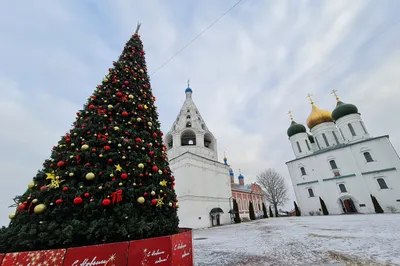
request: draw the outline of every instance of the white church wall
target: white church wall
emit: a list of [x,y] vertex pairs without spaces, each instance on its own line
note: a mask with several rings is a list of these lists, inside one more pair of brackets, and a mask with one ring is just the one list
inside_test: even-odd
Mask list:
[[[309,141],[307,133],[299,133],[290,137],[289,139],[291,142],[292,148],[295,154],[296,158],[308,155],[309,154],[313,153],[312,149],[311,144]],[[308,142],[308,146],[307,144]]]
[[222,164],[218,162],[197,156],[193,154],[187,153],[170,161],[170,167],[173,172],[176,179],[176,184],[175,189],[180,203],[180,207],[178,211],[180,221],[180,226],[189,226],[193,228],[198,228],[211,226],[210,213],[211,209],[218,207],[224,211],[221,217],[221,224],[225,224],[230,223],[230,219],[229,210],[232,208],[231,201],[232,194],[230,184],[230,177],[228,171],[228,166]]
[[333,122],[326,122],[315,126],[311,130],[312,135],[313,135],[319,149],[324,149],[328,147],[337,145],[344,142],[342,137],[339,132],[336,126]]
[[[350,142],[368,138],[370,137],[367,130],[364,124],[364,129],[363,127],[362,120],[360,114],[350,114],[340,118],[336,121],[336,124],[339,129],[345,140],[345,142]],[[348,124],[351,124],[355,134],[355,136],[354,137],[352,133],[349,128]]]
[[[342,148],[303,158],[287,163],[297,199],[304,215],[307,215],[310,210],[314,211],[320,209],[319,196],[325,201],[330,214],[339,214],[343,212],[339,199],[351,198],[358,212],[369,213],[374,212],[370,194],[374,195],[378,200],[382,207],[386,212],[388,206],[393,206],[400,211],[400,202],[396,202],[400,197],[400,161],[388,138],[383,137],[357,143]],[[387,189],[380,189],[376,179],[383,176],[389,188]],[[362,151],[369,151],[374,161],[367,163]],[[314,191],[315,197],[309,197],[307,187],[312,187]],[[346,186],[347,192],[340,192],[339,186],[342,183]],[[337,169],[333,169],[330,163],[331,159],[335,161]],[[306,171],[306,175],[301,175],[300,167],[304,167]]]

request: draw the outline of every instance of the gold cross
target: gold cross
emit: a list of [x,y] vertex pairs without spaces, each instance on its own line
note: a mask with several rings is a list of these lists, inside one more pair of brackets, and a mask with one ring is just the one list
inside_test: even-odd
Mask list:
[[190,86],[190,79],[188,79],[187,83],[188,85],[188,89]]
[[241,169],[239,169],[239,174],[241,174]]
[[315,104],[314,103],[312,99],[312,94],[308,93],[307,97],[305,98],[309,98],[311,104]]
[[337,101],[339,101],[339,98],[337,94],[337,90],[333,89],[331,93],[332,94],[334,95]]
[[288,114],[292,122],[293,121],[294,121],[292,113],[292,111],[288,111]]

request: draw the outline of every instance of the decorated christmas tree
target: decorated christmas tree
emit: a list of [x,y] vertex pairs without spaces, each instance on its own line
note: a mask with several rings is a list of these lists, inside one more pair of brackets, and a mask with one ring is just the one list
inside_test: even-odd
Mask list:
[[139,25],[135,33],[125,45],[122,54],[109,70],[107,75],[89,98],[83,108],[79,111],[71,130],[53,147],[50,158],[44,161],[42,168],[28,185],[28,189],[20,196],[15,198],[16,211],[8,216],[11,220],[9,226],[0,230],[0,252],[49,249],[117,242],[169,235],[178,232],[177,202],[174,187],[174,180],[166,156],[166,149],[162,142],[162,134],[147,71],[142,43],[138,34]]

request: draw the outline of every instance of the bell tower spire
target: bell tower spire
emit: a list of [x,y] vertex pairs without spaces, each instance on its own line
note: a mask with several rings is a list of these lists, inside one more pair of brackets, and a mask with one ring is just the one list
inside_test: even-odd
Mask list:
[[190,79],[187,82],[187,87],[185,91],[186,98],[177,117],[170,130],[166,135],[165,140],[168,152],[168,156],[170,160],[186,152],[196,154],[209,159],[216,160],[218,159],[217,152],[217,143],[215,138],[208,128],[192,98],[193,91],[190,87]]

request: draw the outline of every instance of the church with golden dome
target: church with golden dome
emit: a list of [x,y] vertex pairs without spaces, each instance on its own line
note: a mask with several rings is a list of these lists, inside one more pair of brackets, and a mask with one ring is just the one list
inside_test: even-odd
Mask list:
[[337,95],[337,91],[333,89],[332,93],[336,99],[336,106],[332,112],[316,106],[310,94],[308,96],[311,106],[311,112],[306,121],[309,132],[304,125],[296,122],[290,112],[291,123],[287,131],[288,136],[294,153],[295,159],[286,162],[294,189],[297,201],[303,215],[323,215],[323,204],[327,210],[326,214],[342,214],[361,213],[390,212],[400,211],[400,159],[390,140],[388,135],[374,137],[369,134],[356,105],[342,102]]

